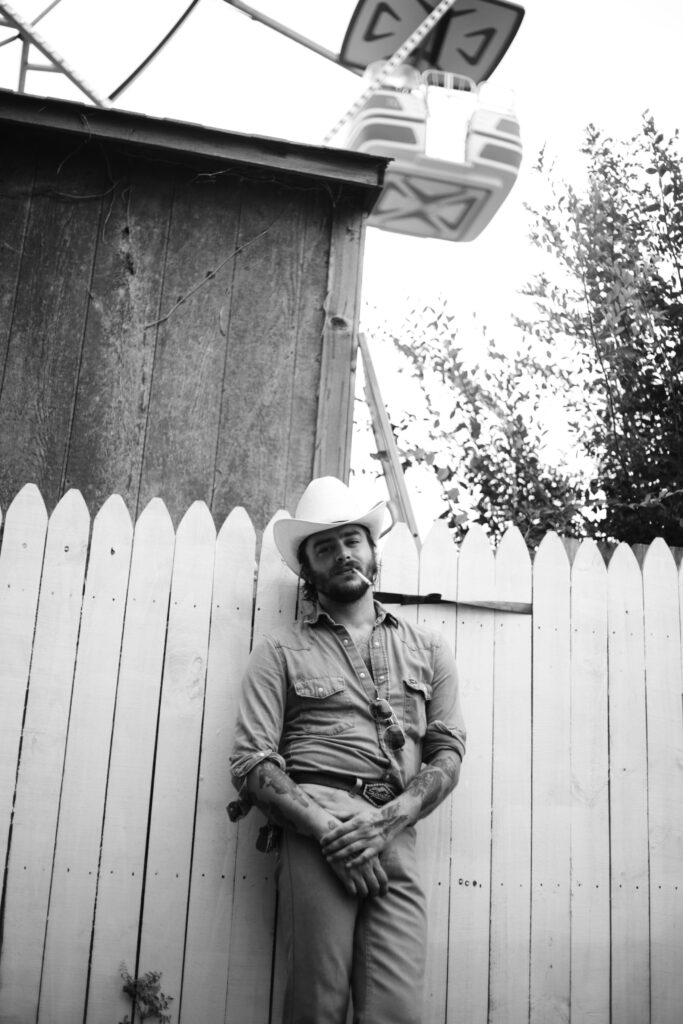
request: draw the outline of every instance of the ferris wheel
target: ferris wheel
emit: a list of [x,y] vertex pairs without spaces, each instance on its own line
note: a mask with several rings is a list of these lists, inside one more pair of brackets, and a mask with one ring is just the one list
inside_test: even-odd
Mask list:
[[[339,52],[333,52],[241,0],[224,0],[230,7],[363,78],[360,94],[345,115],[330,128],[322,143],[387,157],[390,161],[385,176],[385,186],[368,222],[386,231],[465,242],[478,236],[494,216],[514,185],[522,158],[520,131],[511,93],[493,88],[488,80],[513,41],[524,16],[522,6],[502,0],[359,0],[352,11]],[[41,24],[64,0],[52,0],[29,21],[7,0],[0,0],[0,27],[8,30],[0,45],[21,47],[17,91],[25,92],[30,74],[48,71],[67,77],[95,106],[110,107],[135,80],[140,77],[185,22],[200,0],[182,0],[153,9],[158,20],[157,35],[125,78],[105,94],[98,91],[50,44]]]

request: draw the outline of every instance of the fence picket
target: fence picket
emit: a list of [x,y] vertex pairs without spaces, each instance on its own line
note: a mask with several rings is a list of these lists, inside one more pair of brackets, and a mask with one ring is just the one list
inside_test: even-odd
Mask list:
[[131,971],[135,969],[154,759],[155,743],[175,537],[169,514],[161,499],[154,499],[142,512],[135,527],[122,647],[107,791],[87,1012],[88,1024],[111,1024],[115,1007],[121,1020],[131,1003],[123,994],[119,971],[122,963]]
[[[437,809],[417,826],[418,854],[423,867],[423,880],[427,897],[428,941],[425,981],[425,1020],[445,1020],[447,991],[444,981],[448,974],[449,954],[449,902],[452,822],[454,811],[454,796],[450,795]],[[419,594],[426,594],[446,591],[450,596],[456,596],[457,589],[458,550],[444,521],[439,519],[431,528],[422,546],[419,565]],[[419,607],[419,624],[442,633],[447,644],[455,651],[456,631],[456,606],[425,604]]]
[[50,517],[47,536],[22,743],[7,878],[0,980],[3,1021],[34,1021],[37,1016],[56,829],[84,579],[90,519],[81,494],[72,490],[63,497]]
[[[223,1022],[226,1008],[228,969],[231,952],[231,926],[237,840],[235,827],[227,818],[226,805],[235,796],[230,780],[228,757],[232,743],[240,684],[249,652],[255,569],[255,532],[247,513],[239,508],[232,511],[222,526],[217,539],[212,612],[199,784],[181,1011],[181,1019],[191,1024],[201,1021]],[[242,940],[238,932],[233,938],[237,946]]]
[[575,1020],[609,1020],[610,994],[610,901],[608,764],[607,641],[607,575],[604,561],[595,542],[585,540],[579,548],[571,569],[571,770],[572,796],[571,819],[571,1013]]
[[611,940],[612,1020],[617,1024],[633,1020],[645,1024],[650,1021],[649,988],[648,819],[643,600],[641,572],[634,554],[626,544],[620,544],[614,553],[608,567],[608,620],[611,882]]
[[658,1024],[679,1024],[683,1002],[683,932],[681,926],[683,907],[683,725],[681,717],[681,651],[679,618],[676,606],[678,580],[674,558],[662,539],[652,542],[643,565],[645,632],[645,667],[647,708],[650,883],[651,1019]]
[[[488,972],[490,907],[491,804],[493,657],[493,634],[494,616],[492,611],[461,606],[458,610],[456,655],[461,678],[463,707],[468,734],[468,747],[460,784],[454,796],[454,814],[451,883],[451,929],[448,986],[448,1020],[454,1024],[485,1024],[488,1014]],[[479,526],[472,526],[461,546],[458,568],[458,594],[461,600],[490,598],[494,588],[494,559],[487,535]]]
[[534,560],[533,581],[534,601],[533,674],[532,887],[531,950],[530,981],[531,1024],[566,1024],[569,1019],[570,980],[570,831],[571,809],[570,764],[570,695],[569,564],[563,545],[556,535],[548,533],[540,544]]
[[[226,1024],[261,1024],[269,1019],[271,969],[275,924],[274,856],[258,852],[255,847],[258,830],[264,823],[262,814],[255,809],[237,825],[237,845],[232,930],[232,935],[240,939],[232,943],[229,967]],[[264,532],[257,584],[254,630],[254,643],[270,630],[295,620],[297,579],[283,562],[273,540],[273,524],[284,513],[278,513],[271,521]],[[272,981],[272,1003],[276,1008],[282,1004],[282,944],[277,944],[278,968]],[[275,1008],[273,1019],[279,1019]]]
[[28,483],[14,499],[7,512],[0,559],[0,865],[4,869],[15,786],[22,725],[31,658],[31,654],[47,527],[47,514],[43,500],[36,486]]
[[176,535],[167,639],[164,663],[151,815],[138,975],[151,971],[162,971],[163,991],[172,997],[171,1018],[176,1022],[180,1004],[186,916],[189,886],[210,618],[216,535],[210,512],[204,502],[195,502],[182,519]]
[[[489,979],[489,1013],[491,1024],[528,1021],[529,995],[531,833],[531,616],[496,611],[494,645],[494,713],[493,746],[491,906],[491,938]],[[498,547],[495,560],[496,600],[531,603],[531,560],[519,529],[511,528],[504,535]]]
[[47,1006],[55,1020],[77,1020],[83,1016],[86,1000],[88,965],[100,850],[103,811],[124,612],[132,541],[132,524],[123,500],[117,495],[109,498],[95,518],[88,565],[67,739],[43,969],[40,1006]]

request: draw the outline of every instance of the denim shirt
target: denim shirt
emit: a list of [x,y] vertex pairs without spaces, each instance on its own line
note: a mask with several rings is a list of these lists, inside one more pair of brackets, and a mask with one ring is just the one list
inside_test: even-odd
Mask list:
[[[441,750],[455,751],[462,759],[466,741],[454,656],[439,634],[395,617],[375,602],[376,619],[369,643],[371,673],[346,629],[335,622],[318,606],[311,614],[264,637],[252,650],[243,682],[231,764],[234,785],[242,792],[247,774],[263,760],[271,760],[285,771],[304,770],[340,773],[361,778],[392,781],[402,789]],[[407,739],[400,751],[388,750],[383,738],[386,725],[371,718],[369,702],[378,696],[389,700]]]

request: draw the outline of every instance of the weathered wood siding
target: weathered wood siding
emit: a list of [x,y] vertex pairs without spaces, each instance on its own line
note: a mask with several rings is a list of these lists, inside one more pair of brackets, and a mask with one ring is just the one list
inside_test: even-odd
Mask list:
[[[28,484],[7,510],[0,558],[0,864],[4,866],[0,962],[0,1024],[114,1024],[129,1011],[118,972],[122,960],[134,974],[162,970],[162,990],[173,997],[172,1024],[266,1024],[280,1020],[283,951],[278,936],[273,857],[255,851],[258,811],[232,826],[223,808],[234,795],[228,776],[228,758],[241,677],[253,637],[295,616],[296,583],[265,530],[254,591],[255,530],[244,510],[234,509],[217,532],[205,503],[195,502],[175,530],[163,502],[153,499],[134,524],[120,496],[109,497],[92,521],[80,493],[68,492],[49,517],[37,488]],[[607,567],[594,542],[584,541],[571,559],[555,534],[546,536],[532,563],[518,530],[510,529],[494,552],[479,527],[471,530],[459,549],[439,522],[418,552],[406,526],[398,526],[383,542],[381,586],[391,592],[438,592],[459,603],[394,608],[442,632],[457,654],[468,730],[468,749],[458,790],[417,828],[431,922],[423,1024],[680,1024],[683,993],[683,755],[681,632],[683,576],[663,541],[651,544],[641,566],[628,546],[618,546]],[[488,610],[467,603],[494,599],[532,607],[532,615]]]
[[290,507],[315,473],[346,476],[348,468],[364,212],[377,194],[383,161],[258,140],[63,103],[0,94],[0,500],[8,500],[27,478],[37,482],[50,508],[68,488],[78,487],[91,508],[115,490],[136,513],[155,495],[163,498],[174,519],[194,499],[202,499],[220,519],[239,503],[261,529],[277,507]]

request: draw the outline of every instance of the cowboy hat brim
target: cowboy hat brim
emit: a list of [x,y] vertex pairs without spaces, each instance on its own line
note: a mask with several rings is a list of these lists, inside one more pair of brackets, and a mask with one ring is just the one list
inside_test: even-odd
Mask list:
[[278,519],[273,526],[275,543],[284,561],[297,576],[302,568],[298,555],[302,543],[308,538],[318,533],[349,525],[360,525],[367,528],[375,544],[382,534],[387,504],[386,501],[380,501],[367,512],[362,515],[339,521],[321,522],[290,518]]

